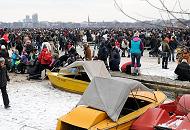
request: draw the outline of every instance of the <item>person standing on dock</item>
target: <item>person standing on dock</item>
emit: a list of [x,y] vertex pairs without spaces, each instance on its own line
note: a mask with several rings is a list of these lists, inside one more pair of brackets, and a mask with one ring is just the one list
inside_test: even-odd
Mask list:
[[169,38],[167,37],[163,37],[163,41],[161,42],[162,50],[162,55],[161,53],[162,57],[162,69],[168,69],[168,60],[171,53],[171,50],[168,43],[169,43]]
[[[134,35],[134,36],[131,41],[131,45],[130,43],[129,45],[131,56],[132,65],[131,66],[131,74],[134,75],[138,75],[142,74],[140,72],[141,62],[140,64],[141,54],[144,48],[144,46],[140,38],[139,37],[139,32],[137,31]],[[135,62],[137,65],[136,70],[135,67]]]
[[174,72],[178,76],[177,79],[183,81],[190,81],[190,67],[189,63],[190,53],[188,48],[184,48],[182,51],[182,60],[177,66]]

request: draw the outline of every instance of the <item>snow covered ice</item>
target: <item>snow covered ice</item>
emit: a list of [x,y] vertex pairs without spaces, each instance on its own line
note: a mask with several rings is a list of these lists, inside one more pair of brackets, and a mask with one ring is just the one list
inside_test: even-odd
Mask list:
[[8,85],[8,93],[9,95],[11,108],[7,110],[6,110],[2,104],[2,99],[0,98],[1,102],[0,111],[0,130],[36,130],[34,129],[41,130],[55,130],[56,126],[57,118],[64,114],[65,114],[71,110],[76,104],[80,98],[80,95],[70,93],[58,90],[53,88],[48,82],[49,81],[38,82],[34,82],[24,81],[26,82],[17,83],[13,83],[13,82]]
[[[7,110],[4,108],[2,98],[0,98],[0,130],[55,130],[57,121],[57,118],[65,114],[75,107],[80,99],[80,95],[67,92],[56,89],[52,87],[48,80],[40,81],[26,81],[26,75],[20,75],[10,74],[11,81],[7,86],[10,102],[11,108]],[[168,69],[161,69],[161,64],[157,64],[157,58],[153,57],[148,57],[148,53],[146,50],[143,58],[142,56],[142,64],[141,71],[142,69],[142,74],[151,75],[164,76],[162,77],[174,78],[174,70],[177,64],[174,62],[169,62]],[[122,58],[121,64],[126,63],[124,62],[130,61],[130,58]]]
[[[160,59],[160,64],[158,64],[158,58],[156,57],[148,57],[148,52],[146,51],[145,50],[144,55],[142,58],[142,64],[141,68],[142,74],[147,75],[155,76],[159,76],[168,78],[172,79],[176,79],[176,75],[175,75],[174,71],[177,66],[177,62],[169,62],[168,64],[168,68],[170,69],[162,69],[161,60],[163,59]],[[130,60],[129,58],[128,60]]]

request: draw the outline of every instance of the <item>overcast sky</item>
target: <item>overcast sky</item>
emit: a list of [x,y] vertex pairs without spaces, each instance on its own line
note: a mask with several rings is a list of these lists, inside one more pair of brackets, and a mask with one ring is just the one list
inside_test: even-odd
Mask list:
[[[87,21],[88,15],[89,15],[91,21],[112,21],[116,20],[121,22],[125,21],[126,22],[135,22],[129,18],[125,16],[118,10],[114,4],[114,0],[0,0],[1,5],[0,14],[0,21],[9,22],[18,21],[22,21],[25,17],[25,15],[31,15],[38,12],[39,20],[42,21],[51,21],[56,22],[54,21],[73,22],[80,22]],[[127,14],[140,20],[148,20],[161,19],[161,15],[165,19],[169,19],[168,14],[165,12],[159,11],[151,6],[144,0],[117,0],[118,3],[123,9]],[[190,12],[190,0],[165,0],[166,6],[171,10],[177,11],[181,11],[178,1],[180,1],[181,7],[186,11]],[[159,1],[160,0],[148,0],[153,4],[161,8],[163,8]],[[182,15],[176,15],[179,19],[184,17],[190,19],[190,17],[186,15],[180,16]],[[172,18],[172,16],[169,17]]]

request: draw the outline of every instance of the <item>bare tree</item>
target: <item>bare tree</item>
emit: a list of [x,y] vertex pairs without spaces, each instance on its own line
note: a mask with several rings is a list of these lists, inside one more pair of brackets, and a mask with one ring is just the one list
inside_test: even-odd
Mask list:
[[[172,11],[165,8],[165,9],[160,8],[151,3],[149,0],[143,0],[145,1],[150,5],[155,8],[161,11],[174,13],[175,14],[185,14],[190,15],[190,13],[185,11],[181,12],[180,10],[179,12],[177,11],[172,10]],[[164,4],[164,6],[165,6],[165,5]]]
[[163,1],[161,0],[159,0],[160,2],[167,12],[168,13],[182,24],[186,26],[187,26],[187,24],[183,22],[183,21],[179,19],[170,11],[168,9],[165,5]]
[[115,7],[122,13],[129,18],[138,22],[140,22],[144,24],[153,25],[159,27],[166,27],[168,26],[164,26],[157,24],[150,23],[148,22],[142,21],[127,14],[120,6],[117,2],[118,1],[114,0]]

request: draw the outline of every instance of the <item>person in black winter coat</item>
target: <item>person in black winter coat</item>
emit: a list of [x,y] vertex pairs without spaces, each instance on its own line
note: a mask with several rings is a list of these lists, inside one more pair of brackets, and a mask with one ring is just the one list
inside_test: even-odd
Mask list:
[[5,63],[7,70],[10,70],[10,60],[8,51],[7,51],[5,46],[3,44],[1,47],[0,53],[0,57],[3,57],[5,59]]
[[109,61],[109,64],[110,70],[115,71],[121,71],[119,70],[120,60],[121,59],[120,54],[118,48],[114,47],[112,48],[114,49],[112,49]]
[[8,77],[6,66],[3,64],[5,64],[5,60],[2,56],[0,59],[0,87],[2,94],[4,105],[4,106],[6,109],[10,107],[9,104],[9,100],[6,88],[7,84],[7,81],[10,81],[9,76]]
[[23,46],[21,41],[16,41],[16,49],[19,51],[19,55],[21,55],[23,50]]
[[176,79],[183,81],[190,81],[190,66],[187,62],[187,60],[183,59],[181,63],[177,65],[177,66],[174,72],[176,72],[174,73],[178,75],[178,78]]
[[169,43],[170,49],[171,49],[171,53],[169,57],[169,61],[171,61],[171,58],[174,63],[175,61],[175,59],[174,54],[178,44],[177,43],[176,39],[173,37],[172,37]]
[[107,69],[109,70],[109,69],[108,65],[107,60],[109,53],[107,48],[105,44],[105,42],[102,42],[99,48],[98,55],[98,59],[101,60],[105,63]]
[[27,44],[25,48],[25,52],[26,51],[29,56],[32,51],[33,53],[34,48],[33,45],[29,44]]

